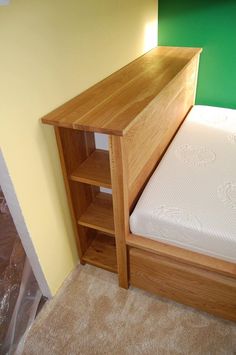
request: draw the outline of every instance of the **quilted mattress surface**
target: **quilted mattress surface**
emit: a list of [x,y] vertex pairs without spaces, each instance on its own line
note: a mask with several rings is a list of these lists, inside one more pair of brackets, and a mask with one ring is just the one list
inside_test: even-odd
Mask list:
[[194,106],[190,112],[154,173],[150,179],[130,218],[131,233],[174,245],[231,262],[236,262],[236,110],[204,106]]

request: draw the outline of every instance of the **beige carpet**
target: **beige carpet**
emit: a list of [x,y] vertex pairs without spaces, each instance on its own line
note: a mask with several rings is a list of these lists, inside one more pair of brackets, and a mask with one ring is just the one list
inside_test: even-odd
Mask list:
[[219,319],[147,293],[137,289],[132,288],[127,291],[119,288],[114,274],[86,265],[78,268],[65,283],[54,299],[47,303],[39,315],[27,337],[24,354],[34,355],[57,354],[69,355],[80,354],[108,354],[113,355],[124,354],[164,355],[179,354],[202,354],[213,355],[236,354],[236,324]]

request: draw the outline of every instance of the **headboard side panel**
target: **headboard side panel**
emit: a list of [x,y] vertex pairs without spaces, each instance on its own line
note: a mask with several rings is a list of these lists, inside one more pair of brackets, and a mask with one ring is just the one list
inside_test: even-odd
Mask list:
[[178,75],[175,79],[166,86],[162,91],[137,118],[132,127],[130,127],[123,138],[125,155],[127,160],[127,174],[128,194],[129,208],[131,209],[139,196],[146,183],[164,152],[184,119],[188,112],[194,104],[195,100],[199,55],[197,55],[191,61]]

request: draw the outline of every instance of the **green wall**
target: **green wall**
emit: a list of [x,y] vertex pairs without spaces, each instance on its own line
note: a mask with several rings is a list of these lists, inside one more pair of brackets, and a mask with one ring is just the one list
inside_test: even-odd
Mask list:
[[203,52],[201,56],[200,65],[198,86],[196,103],[200,104],[211,105],[223,107],[236,108],[236,0],[204,0],[179,0],[159,0],[159,45],[182,46],[203,47]]

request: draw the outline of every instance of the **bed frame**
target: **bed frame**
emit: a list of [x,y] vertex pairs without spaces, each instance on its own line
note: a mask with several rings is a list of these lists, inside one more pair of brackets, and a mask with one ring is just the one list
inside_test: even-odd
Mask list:
[[[83,150],[82,162],[90,157],[91,153],[95,151],[94,141],[89,132],[101,132],[109,135],[109,150],[111,183],[103,186],[112,188],[114,227],[119,285],[125,289],[132,285],[227,319],[236,321],[236,264],[228,262],[176,247],[131,234],[129,228],[129,217],[144,187],[195,101],[199,56],[202,49],[160,47],[150,52],[101,82],[43,118],[43,122],[55,125],[57,139],[67,192],[75,231],[79,254],[82,262],[88,262],[112,270],[98,262],[98,256],[88,257],[88,251],[96,237],[87,235],[87,230],[81,230],[81,225],[94,228],[94,222],[84,223],[83,212],[98,192],[95,188],[81,192],[81,188],[76,188],[70,180],[91,184],[91,179],[85,179],[77,168],[77,175],[71,172],[77,167],[73,155],[81,156]],[[102,254],[101,244],[97,245],[92,251]],[[96,228],[111,233],[111,229],[102,227],[98,223]],[[83,148],[77,142],[78,137],[84,143]],[[82,198],[82,204],[77,202]]]

